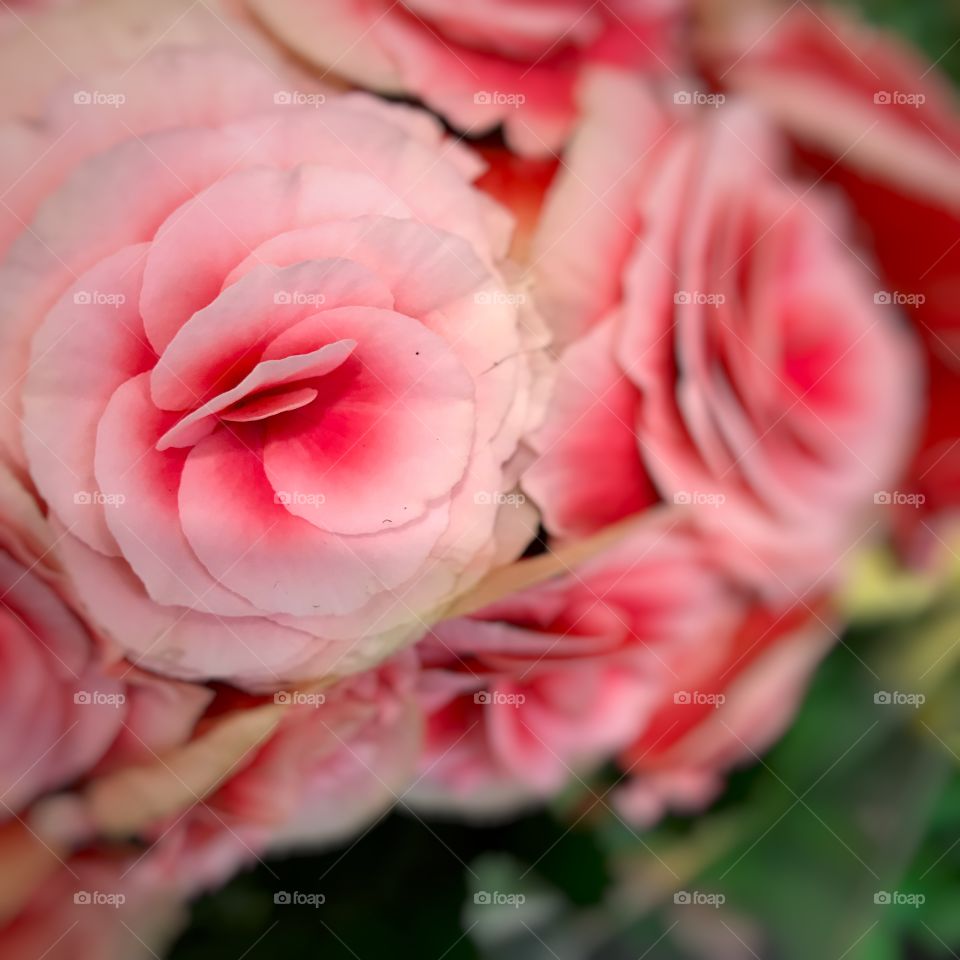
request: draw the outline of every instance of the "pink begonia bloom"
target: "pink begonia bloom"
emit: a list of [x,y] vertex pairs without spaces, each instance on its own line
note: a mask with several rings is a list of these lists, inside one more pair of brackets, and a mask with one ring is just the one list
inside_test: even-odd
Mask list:
[[793,138],[800,159],[833,188],[839,187],[854,210],[880,269],[876,292],[909,316],[926,348],[928,367],[928,413],[926,429],[907,484],[897,488],[911,499],[902,505],[892,504],[904,555],[923,566],[940,553],[960,506],[960,428],[954,411],[960,399],[960,251],[955,239],[960,231],[960,102],[946,77],[899,37],[833,11],[799,5],[785,12],[774,4],[761,3],[758,10],[750,5],[733,5],[713,22],[707,22],[699,43],[703,66],[719,86],[750,98]]
[[213,696],[206,688],[155,677],[107,660],[103,649],[72,607],[68,582],[54,561],[56,543],[32,499],[6,470],[0,470],[0,660],[3,664],[0,714],[6,734],[0,743],[0,822],[18,814],[36,797],[111,766],[155,758],[157,754],[187,740]]
[[845,225],[838,209],[785,176],[780,140],[741,104],[702,109],[680,97],[670,113],[655,105],[638,83],[603,74],[588,93],[587,118],[572,143],[563,170],[551,187],[534,250],[537,299],[565,349],[560,358],[554,404],[534,444],[540,455],[523,481],[553,535],[579,537],[659,500],[686,506],[703,527],[721,533],[747,573],[776,590],[806,590],[828,575],[869,526],[875,496],[895,482],[908,454],[921,393],[914,345],[894,308],[876,302],[875,284],[856,250],[843,241]]
[[420,634],[427,618],[529,540],[532,511],[501,510],[501,493],[513,487],[523,434],[542,403],[539,357],[542,335],[505,270],[511,223],[507,213],[471,185],[484,166],[421,112],[355,95],[335,97],[283,87],[255,62],[225,53],[162,50],[119,77],[90,80],[91,99],[77,99],[72,86],[53,99],[41,132],[55,156],[69,128],[88,145],[69,174],[58,168],[51,191],[0,267],[2,439],[14,468],[27,472],[49,507],[60,554],[91,620],[139,665],[186,680],[222,679],[262,690],[305,677],[361,671]]
[[[415,795],[422,806],[488,813],[510,810],[518,803],[552,795],[622,752],[659,723],[665,704],[728,680],[721,671],[753,651],[753,644],[780,642],[777,631],[745,633],[745,625],[764,612],[772,625],[796,611],[759,611],[755,597],[728,577],[678,510],[657,511],[616,545],[569,573],[508,598],[475,615],[441,624],[418,648],[423,664],[421,695],[428,718],[426,747]],[[788,679],[800,691],[831,638],[827,630],[811,631],[801,644],[808,657]],[[779,733],[779,711],[771,711],[769,721],[758,717],[750,740],[760,745]],[[719,777],[725,768],[720,757],[710,772]]]
[[598,64],[658,74],[672,73],[677,57],[676,40],[688,7],[684,0],[603,0],[591,3],[584,0],[494,0],[407,0],[401,4],[380,0],[249,0],[251,7],[274,33],[308,60],[359,85],[385,93],[417,98],[468,135],[481,135],[502,124],[510,147],[523,154],[543,155],[561,147],[576,117],[575,90],[585,69]]

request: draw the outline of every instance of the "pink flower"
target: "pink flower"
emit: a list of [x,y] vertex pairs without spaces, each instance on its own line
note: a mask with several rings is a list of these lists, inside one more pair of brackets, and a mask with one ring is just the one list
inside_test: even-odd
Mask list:
[[599,64],[658,73],[670,70],[675,57],[674,38],[687,5],[681,0],[604,0],[595,4],[577,0],[475,0],[469,4],[448,0],[407,0],[403,3],[351,0],[250,0],[251,6],[276,34],[309,60],[361,86],[419,99],[467,134],[482,134],[502,123],[510,147],[523,154],[546,154],[562,146],[576,115],[574,91],[585,68]]
[[734,5],[699,38],[704,67],[726,88],[751,98],[794,139],[800,159],[827,182],[840,187],[859,218],[881,272],[876,281],[877,293],[903,311],[913,322],[926,350],[929,372],[927,424],[905,493],[912,501],[896,511],[901,542],[912,559],[922,561],[938,551],[945,532],[931,534],[932,528],[948,525],[959,504],[960,434],[953,411],[960,397],[960,313],[955,309],[960,291],[960,247],[956,243],[960,220],[960,112],[948,79],[896,37],[839,14],[799,5],[785,14],[773,9],[748,15]]
[[0,471],[0,661],[5,665],[0,682],[0,723],[7,732],[0,745],[0,821],[13,817],[42,795],[80,778],[126,763],[157,759],[158,754],[188,740],[213,695],[207,688],[171,681],[106,661],[103,650],[71,605],[69,583],[54,560],[56,543],[32,499],[4,469]]
[[275,695],[292,705],[276,730],[206,803],[223,824],[247,837],[251,846],[273,851],[318,846],[340,841],[373,821],[390,808],[412,781],[422,746],[423,714],[416,695],[417,659],[407,650],[375,669],[347,679],[321,692],[292,691]]
[[754,116],[738,106],[693,113],[689,105],[665,115],[633,84],[606,76],[592,89],[589,117],[570,149],[565,171],[552,188],[534,249],[540,304],[567,348],[561,357],[555,403],[536,442],[540,457],[525,477],[525,488],[542,509],[548,530],[561,537],[581,536],[661,499],[688,507],[702,527],[721,532],[746,571],[776,588],[801,589],[828,571],[864,529],[877,492],[887,490],[901,468],[910,442],[919,392],[912,345],[890,307],[876,304],[873,285],[855,250],[843,241],[844,225],[835,208],[785,179],[779,142]]
[[73,123],[98,145],[51,194],[0,270],[5,326],[1,375],[8,421],[2,435],[14,463],[27,471],[49,507],[64,564],[94,623],[141,665],[181,678],[276,687],[294,678],[360,671],[423,630],[422,620],[476,580],[506,551],[521,550],[529,535],[529,513],[500,509],[500,493],[515,484],[512,461],[535,404],[528,311],[502,274],[510,219],[469,183],[483,168],[424,115],[355,95],[326,101],[323,94],[285,89],[254,64],[225,55],[166,51],[139,64],[124,81],[101,78],[92,89],[112,102],[55,99],[44,132],[52,144]]
[[821,606],[800,605],[785,609],[745,608],[736,631],[727,635],[707,651],[676,664],[678,683],[663,692],[644,729],[619,759],[628,781],[616,791],[615,800],[621,811],[634,822],[647,825],[669,811],[692,813],[700,811],[723,790],[725,774],[733,767],[754,764],[790,725],[812,676],[833,639]]
[[[518,594],[471,617],[442,624],[418,648],[424,666],[420,695],[428,712],[427,745],[415,794],[421,804],[488,813],[551,794],[661,729],[667,705],[726,688],[742,666],[779,640],[776,628],[789,611],[756,609],[754,599],[730,580],[676,510],[654,513],[618,544],[564,576]],[[791,688],[801,689],[830,636],[825,630],[803,641],[810,660],[790,673]],[[754,715],[749,740],[759,749],[780,732],[779,710],[766,717]],[[766,633],[743,629],[756,616],[772,625]],[[727,766],[719,754],[709,773],[718,777]],[[696,704],[682,712],[686,729],[697,708]]]
[[89,850],[71,858],[42,882],[20,912],[9,921],[0,925],[0,952],[10,960],[28,960],[42,956],[50,960],[143,960],[156,956],[168,946],[186,918],[180,891],[176,887],[156,884],[151,866],[142,862],[138,850]]
[[60,596],[56,571],[49,566],[52,544],[34,504],[5,471],[0,473],[0,619],[0,722],[5,733],[0,743],[0,821],[7,820],[43,792],[62,786],[84,773],[98,761],[117,734],[123,721],[123,685],[104,674],[100,656],[88,632]]

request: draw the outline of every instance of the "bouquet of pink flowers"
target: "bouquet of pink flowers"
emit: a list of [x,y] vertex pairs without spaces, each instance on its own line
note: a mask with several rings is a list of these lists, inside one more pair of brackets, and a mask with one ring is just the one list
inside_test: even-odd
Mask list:
[[757,0],[204,0],[77,0],[4,4],[0,17],[0,678],[0,953],[11,960],[154,957],[170,939],[182,904],[272,851],[310,849],[359,834],[397,802],[422,813],[495,819],[536,805],[612,763],[621,775],[606,804],[635,828],[710,804],[734,766],[752,762],[785,730],[817,664],[839,637],[852,569],[880,544],[913,570],[936,571],[956,537],[959,467],[960,116],[945,84],[904,45],[832,10]]

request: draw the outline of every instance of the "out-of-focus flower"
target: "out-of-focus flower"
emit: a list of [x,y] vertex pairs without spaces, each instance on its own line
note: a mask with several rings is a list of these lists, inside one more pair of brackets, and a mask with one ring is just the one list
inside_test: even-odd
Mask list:
[[[568,573],[509,598],[473,616],[443,623],[417,648],[423,663],[421,695],[428,714],[427,743],[415,796],[422,805],[484,813],[501,812],[523,802],[551,795],[621,752],[631,761],[630,745],[660,743],[666,730],[673,740],[704,726],[726,690],[730,694],[729,714],[737,717],[750,709],[753,728],[741,734],[759,750],[778,734],[797,697],[785,699],[783,682],[763,692],[781,705],[766,716],[732,690],[735,678],[783,640],[785,621],[814,620],[807,607],[766,609],[725,575],[679,511],[666,509],[641,522],[621,542]],[[810,631],[800,645],[804,654],[783,679],[798,694],[830,639],[829,630]],[[734,754],[717,748],[712,755],[700,754],[704,774],[719,780]],[[693,763],[686,763],[675,770],[684,775]]]
[[897,492],[901,503],[892,503],[904,555],[920,563],[940,549],[939,541],[959,506],[960,432],[954,411],[960,399],[960,246],[955,242],[960,230],[960,107],[947,79],[897,37],[830,9],[762,3],[711,4],[698,43],[700,60],[716,86],[749,98],[794,139],[798,158],[829,185],[839,186],[855,211],[877,267],[874,273],[875,297],[902,310],[913,321],[926,349],[929,370],[928,419],[909,478]]
[[365,88],[419,99],[465,133],[478,136],[502,124],[510,147],[521,154],[542,155],[560,148],[576,116],[574,89],[585,69],[597,64],[653,73],[671,72],[678,56],[676,39],[688,5],[682,0],[602,0],[593,4],[579,0],[481,0],[465,4],[450,0],[407,0],[401,4],[378,0],[371,4],[345,0],[249,0],[253,9],[279,37],[309,60]]
[[565,171],[552,186],[534,253],[538,298],[567,348],[561,356],[555,400],[535,443],[540,456],[523,481],[553,534],[565,537],[585,535],[660,498],[689,508],[703,527],[722,532],[747,571],[775,589],[801,590],[830,570],[844,550],[865,531],[878,492],[887,491],[905,463],[921,393],[912,345],[892,306],[879,304],[856,251],[844,243],[840,212],[785,178],[781,146],[772,131],[739,104],[693,111],[682,97],[668,115],[656,108],[638,85],[606,75],[592,89],[589,117],[570,148]]

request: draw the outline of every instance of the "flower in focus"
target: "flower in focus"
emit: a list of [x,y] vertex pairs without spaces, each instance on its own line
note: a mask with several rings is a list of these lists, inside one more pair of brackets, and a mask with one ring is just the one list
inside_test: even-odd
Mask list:
[[[535,403],[529,309],[502,272],[510,218],[470,184],[483,167],[421,114],[369,100],[277,89],[277,80],[244,60],[172,50],[141,62],[113,103],[53,102],[48,136],[72,122],[105,146],[76,164],[13,247],[3,271],[5,441],[15,466],[28,471],[58,527],[62,558],[94,622],[141,665],[186,679],[218,678],[269,689],[297,677],[362,670],[423,629],[422,619],[482,575],[503,551],[523,550],[530,522],[514,509],[498,530],[499,495],[514,483],[511,465]],[[120,90],[108,77],[95,90]]]

